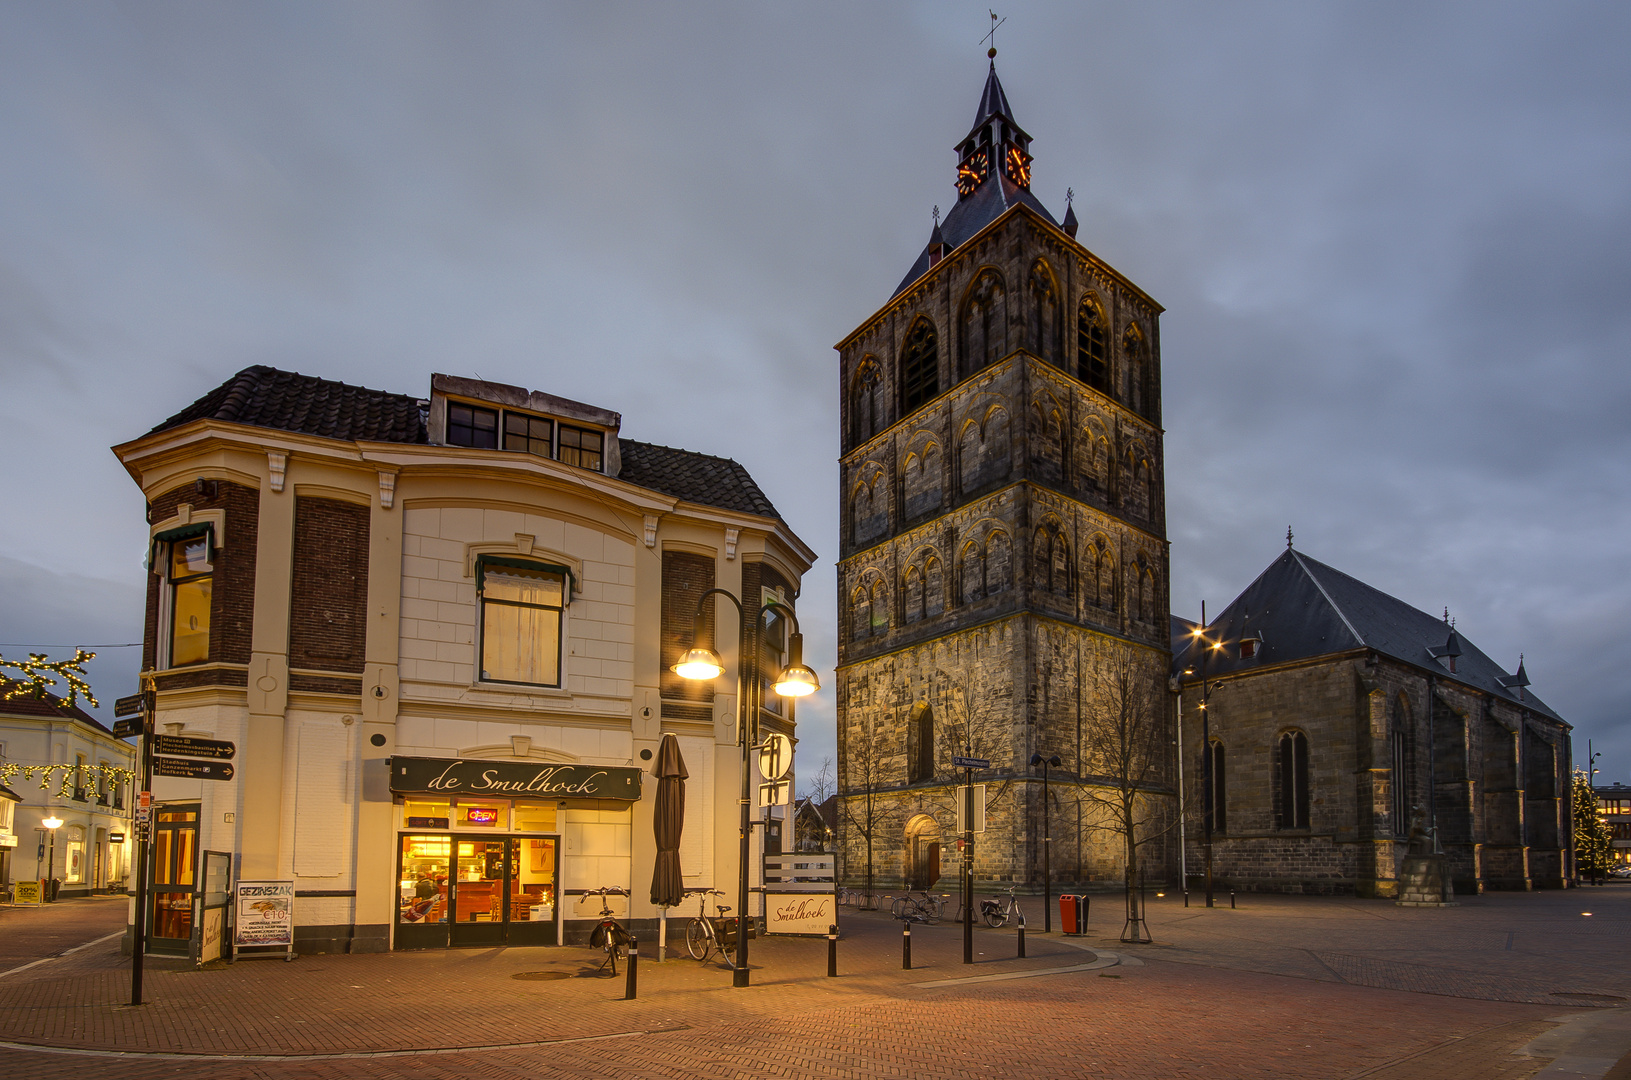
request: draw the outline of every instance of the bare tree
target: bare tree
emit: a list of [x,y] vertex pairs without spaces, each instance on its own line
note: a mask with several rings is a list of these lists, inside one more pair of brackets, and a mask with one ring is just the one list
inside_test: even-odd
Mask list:
[[875,867],[875,844],[893,824],[898,814],[881,797],[884,790],[895,785],[896,778],[888,774],[891,758],[885,732],[881,731],[877,719],[869,716],[855,727],[843,732],[844,746],[840,756],[842,764],[838,781],[841,825],[846,824],[864,841],[866,854],[865,891],[869,907],[874,895]]
[[834,764],[832,757],[826,757],[822,761],[819,771],[805,783],[805,797],[819,807],[833,794],[834,784],[833,774]]
[[1122,839],[1125,862],[1126,919],[1121,941],[1149,941],[1141,897],[1140,848],[1172,829],[1178,817],[1169,802],[1173,794],[1168,770],[1172,757],[1172,734],[1162,691],[1164,674],[1155,660],[1125,653],[1104,658],[1089,682],[1091,693],[1083,739],[1084,797],[1102,821],[1096,827],[1115,833]]

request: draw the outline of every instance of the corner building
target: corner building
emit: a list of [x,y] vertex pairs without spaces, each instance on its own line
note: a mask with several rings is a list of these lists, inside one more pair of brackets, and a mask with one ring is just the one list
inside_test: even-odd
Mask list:
[[[155,682],[158,733],[228,740],[237,747],[230,781],[155,776],[153,893],[148,942],[153,951],[197,952],[201,852],[230,853],[234,878],[293,882],[296,948],[316,952],[583,942],[600,911],[583,892],[613,885],[630,892],[610,904],[646,940],[653,940],[653,757],[664,733],[676,734],[689,771],[680,859],[685,886],[726,888],[737,880],[739,765],[735,723],[736,657],[755,654],[732,620],[720,619],[715,640],[731,669],[715,683],[689,683],[672,674],[705,589],[793,604],[813,557],[744,468],[732,460],[621,438],[617,412],[517,387],[435,374],[427,398],[377,391],[260,366],[245,369],[142,437],[113,448],[147,499],[151,555],[143,665]],[[794,734],[793,706],[773,696],[759,717],[761,731]],[[762,882],[757,849],[779,843],[785,806],[753,832],[752,882]],[[766,641],[760,659],[779,670],[778,641]]]
[[[993,63],[970,132],[957,146],[957,201],[888,302],[839,343],[842,433],[840,468],[844,513],[837,573],[840,635],[837,687],[841,851],[845,881],[865,884],[870,866],[876,885],[931,887],[958,874],[953,790],[963,777],[950,758],[966,754],[992,761],[974,780],[988,785],[987,831],[976,842],[976,881],[1041,885],[1042,781],[1028,766],[1032,753],[1061,756],[1052,774],[1052,876],[1057,882],[1121,881],[1123,855],[1115,835],[1091,828],[1082,753],[1095,674],[1128,657],[1159,687],[1168,664],[1168,546],[1165,534],[1159,326],[1160,304],[1078,242],[1074,211],[1058,222],[1030,190],[1031,138],[1015,121]],[[1177,854],[1175,837],[1152,842],[1139,856],[1147,878],[1168,876]]]

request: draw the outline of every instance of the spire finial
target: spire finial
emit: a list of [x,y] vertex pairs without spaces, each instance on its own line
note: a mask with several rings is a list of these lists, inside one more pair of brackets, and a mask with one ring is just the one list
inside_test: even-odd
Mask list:
[[1288,550],[1293,547],[1293,543],[1294,535],[1291,527],[1288,525],[1286,533],[1286,541]]
[[991,29],[981,40],[990,40],[991,46],[988,51],[988,58],[994,62],[997,51],[995,44],[995,32],[1006,21],[1006,17],[999,18],[994,11],[987,9],[991,20]]
[[933,207],[932,214],[935,225],[938,227],[940,219],[940,211],[937,204]]
[[1451,621],[1450,614],[1446,605],[1443,612],[1443,619],[1446,625],[1449,625]]
[[1067,208],[1071,206],[1074,196],[1073,188],[1067,187]]

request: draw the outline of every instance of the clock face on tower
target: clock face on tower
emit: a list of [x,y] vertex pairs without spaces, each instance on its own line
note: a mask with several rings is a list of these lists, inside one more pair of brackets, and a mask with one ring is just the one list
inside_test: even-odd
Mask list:
[[989,161],[986,150],[978,149],[973,153],[959,166],[956,183],[959,192],[965,196],[973,192],[986,178],[989,172]]
[[1030,163],[1031,159],[1026,153],[1017,147],[1010,147],[1006,156],[1006,171],[1010,180],[1022,187],[1028,187],[1031,179]]

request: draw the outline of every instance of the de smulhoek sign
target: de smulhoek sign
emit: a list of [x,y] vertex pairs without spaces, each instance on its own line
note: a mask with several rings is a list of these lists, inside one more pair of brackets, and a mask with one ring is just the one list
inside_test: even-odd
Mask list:
[[390,790],[399,793],[423,793],[485,795],[509,797],[586,798],[638,801],[641,794],[640,768],[579,765],[562,765],[470,759],[448,759],[392,756]]

